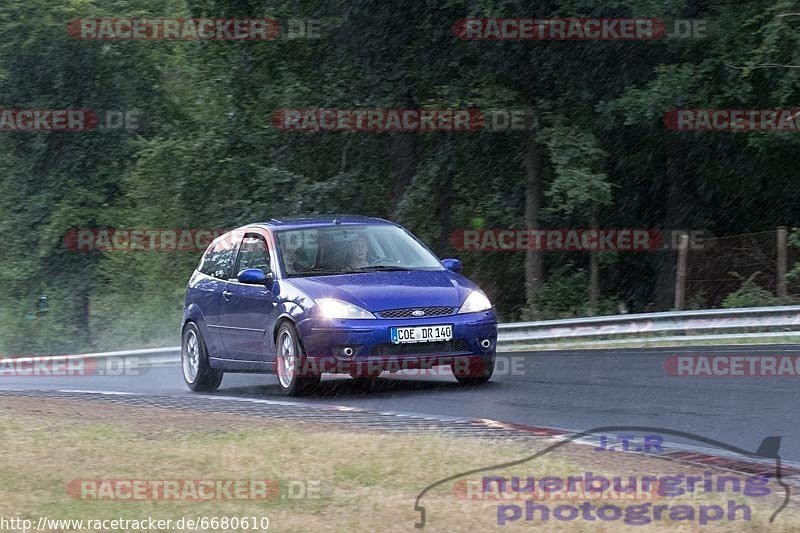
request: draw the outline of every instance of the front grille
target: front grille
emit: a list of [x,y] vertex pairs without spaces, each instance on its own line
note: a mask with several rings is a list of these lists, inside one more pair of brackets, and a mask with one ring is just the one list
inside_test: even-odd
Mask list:
[[[444,316],[450,315],[454,313],[455,309],[451,307],[419,307],[415,308],[393,309],[379,312],[379,316],[382,318],[422,318]],[[419,316],[412,314],[416,311],[420,311],[425,314]]]
[[393,344],[380,344],[373,347],[370,356],[375,357],[418,355],[447,355],[466,352],[470,351],[469,345],[466,340],[457,339],[452,341],[421,343]]

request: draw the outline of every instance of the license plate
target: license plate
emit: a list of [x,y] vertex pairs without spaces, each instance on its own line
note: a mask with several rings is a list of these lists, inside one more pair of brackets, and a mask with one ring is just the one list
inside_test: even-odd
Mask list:
[[390,327],[391,342],[395,344],[412,343],[439,342],[452,340],[453,336],[453,325],[448,325],[417,326],[411,327]]

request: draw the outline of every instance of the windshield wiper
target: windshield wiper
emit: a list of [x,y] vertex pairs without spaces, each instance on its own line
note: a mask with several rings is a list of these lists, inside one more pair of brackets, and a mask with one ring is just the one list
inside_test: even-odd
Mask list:
[[299,271],[289,275],[289,277],[306,277],[312,275],[334,275],[348,273],[341,270],[337,270],[322,268],[310,268]]
[[401,267],[389,265],[376,265],[374,266],[368,266],[350,270],[349,272],[359,272],[382,271],[410,271],[415,269],[405,267]]

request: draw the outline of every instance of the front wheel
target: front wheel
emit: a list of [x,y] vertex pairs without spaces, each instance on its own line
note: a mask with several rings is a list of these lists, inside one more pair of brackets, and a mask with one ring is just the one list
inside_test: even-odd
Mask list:
[[196,324],[189,322],[184,329],[182,340],[181,356],[184,381],[190,390],[200,392],[212,392],[217,389],[223,377],[223,371],[211,367],[208,361],[208,355],[205,344],[199,329]]
[[459,383],[467,385],[479,385],[487,383],[491,378],[493,374],[495,362],[495,354],[493,353],[484,356],[459,359],[452,362],[451,365],[452,372]]
[[312,371],[308,366],[296,331],[292,324],[285,322],[279,328],[276,338],[276,372],[282,393],[291,396],[300,396],[308,393],[320,382],[320,374]]

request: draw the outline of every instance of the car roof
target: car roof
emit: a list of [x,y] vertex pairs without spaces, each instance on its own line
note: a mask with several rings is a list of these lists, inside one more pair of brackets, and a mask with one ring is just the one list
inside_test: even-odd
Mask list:
[[290,229],[314,226],[326,226],[334,224],[349,225],[354,224],[365,225],[383,225],[388,224],[395,225],[391,222],[380,218],[357,215],[337,214],[330,215],[317,215],[301,217],[282,217],[279,219],[274,218],[264,222],[254,224],[279,229]]

